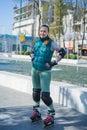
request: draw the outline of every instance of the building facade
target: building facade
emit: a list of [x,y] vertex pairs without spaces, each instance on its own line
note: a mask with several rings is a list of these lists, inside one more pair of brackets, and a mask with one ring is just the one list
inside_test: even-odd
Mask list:
[[[30,51],[31,47],[32,49],[32,45],[33,37],[31,36],[24,36],[18,37],[17,35],[13,35],[1,34],[0,37],[0,52],[11,53],[15,52],[20,53],[21,53],[23,51]],[[21,52],[20,52],[20,48],[21,50]]]
[[30,1],[26,2],[26,4],[20,4],[19,8],[18,6],[16,6],[13,8],[14,12],[13,24],[13,28],[12,33],[14,35],[19,35],[24,34],[24,35],[37,37],[38,35],[38,30],[40,26],[41,23],[42,25],[43,6],[45,3],[49,3],[48,0],[38,0],[36,1],[32,0],[28,0]]
[[[73,16],[73,11],[71,10],[67,10],[67,16],[66,14],[63,18],[63,35],[60,37],[61,45],[62,46],[68,49],[69,49],[70,52],[78,53],[78,52],[80,53],[81,51],[85,54],[87,50],[87,12],[85,15],[85,27],[84,26],[84,21],[82,17],[80,21],[75,21],[74,23]],[[20,37],[22,35],[36,37],[38,36],[38,31],[41,21],[39,21],[39,17],[40,18],[42,14],[41,10],[42,12],[42,3],[40,3],[40,8],[37,4],[37,2],[35,5],[35,2],[30,2],[28,3],[22,7],[21,8],[15,7],[14,10],[14,16],[13,29],[12,34],[14,35],[18,35]],[[84,32],[85,32],[84,41],[83,38]],[[85,30],[83,29],[85,28],[86,29]],[[42,2],[41,0],[40,2]],[[83,45],[83,49],[82,47]]]
[[63,30],[63,34],[65,35],[62,35],[61,40],[63,41],[62,43],[62,47],[65,42],[65,47],[69,49],[69,51],[81,54],[82,52],[82,55],[87,55],[87,12],[85,15],[85,26],[84,23],[83,16],[80,21],[75,21],[74,23],[73,12],[72,10],[68,10],[67,13],[68,14],[63,17],[63,28],[64,26]]
[[16,43],[16,36],[4,34],[0,34],[0,52],[3,52],[7,53],[8,51],[8,53],[12,52],[13,49],[14,51],[14,47]]
[[33,5],[34,7],[33,2],[31,2],[26,5],[20,8],[16,7],[14,7],[14,18],[13,27],[12,34],[15,35],[19,35],[23,34],[27,36],[33,36],[33,35],[37,36],[37,33],[39,25],[38,18],[39,20],[38,12],[34,12],[37,10],[33,7]]

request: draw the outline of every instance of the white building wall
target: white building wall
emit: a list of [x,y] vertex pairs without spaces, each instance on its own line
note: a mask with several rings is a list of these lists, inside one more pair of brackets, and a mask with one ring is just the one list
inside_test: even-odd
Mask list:
[[[13,29],[12,34],[15,34],[16,35],[20,33],[20,32],[25,34],[28,35],[30,34],[31,36],[31,30],[33,22],[34,22],[33,19],[29,19],[31,20],[26,20],[19,22],[14,23],[14,31]],[[20,29],[19,27],[20,25]],[[27,30],[26,31],[26,29],[27,29]]]
[[68,32],[72,32],[73,30],[73,13],[68,10],[68,15],[66,15],[63,17],[63,21],[64,33]]
[[33,12],[34,14],[33,10],[33,6],[32,8],[33,4],[31,4],[23,6],[21,10],[22,10],[20,15],[20,8],[14,8],[14,18],[13,29],[12,34],[14,35],[18,35],[23,34],[29,36],[38,36],[39,21],[39,15],[38,17],[37,12],[35,12],[35,16],[33,18]]
[[[32,30],[34,26],[34,35],[37,36],[38,36],[39,20],[39,16],[37,16],[35,20],[35,21],[34,23],[34,19],[26,20],[23,21],[19,23],[20,22],[16,22],[14,25],[14,30],[12,32],[13,35],[17,35],[21,33],[20,32],[26,35],[31,36],[32,34]],[[20,25],[21,28],[19,28]]]

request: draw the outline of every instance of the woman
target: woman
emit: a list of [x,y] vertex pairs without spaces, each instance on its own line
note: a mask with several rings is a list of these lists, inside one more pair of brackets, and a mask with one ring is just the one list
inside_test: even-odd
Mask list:
[[[36,41],[34,45],[33,51],[32,64],[32,75],[33,91],[33,97],[34,103],[32,116],[30,118],[32,122],[36,121],[40,119],[41,119],[41,113],[39,112],[40,102],[40,96],[42,100],[48,108],[48,113],[46,119],[44,120],[44,124],[48,126],[54,124],[54,120],[55,110],[53,104],[52,98],[50,96],[50,89],[51,73],[51,68],[55,65],[57,65],[57,62],[61,60],[64,56],[65,54],[65,50],[63,48],[59,48],[59,46],[50,38],[49,33],[49,27],[47,25],[43,25],[40,27],[39,34],[39,40]],[[55,50],[59,53],[59,54],[56,61],[51,62],[52,57]]]

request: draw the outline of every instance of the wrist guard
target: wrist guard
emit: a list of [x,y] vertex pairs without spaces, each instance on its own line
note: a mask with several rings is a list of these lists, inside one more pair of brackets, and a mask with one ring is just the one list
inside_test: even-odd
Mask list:
[[50,67],[52,67],[58,64],[57,63],[55,60],[50,63]]

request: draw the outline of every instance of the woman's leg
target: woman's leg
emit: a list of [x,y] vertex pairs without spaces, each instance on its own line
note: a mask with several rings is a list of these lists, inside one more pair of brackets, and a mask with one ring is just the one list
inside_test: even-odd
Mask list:
[[39,111],[40,101],[40,91],[41,93],[40,82],[39,71],[38,71],[33,68],[32,69],[32,74],[31,72],[32,77],[33,91],[32,95],[33,97],[34,104],[33,107],[33,111],[31,116],[30,119],[32,122],[37,122],[35,121],[41,120],[41,115]]
[[54,110],[53,102],[51,97],[50,96],[50,89],[51,75],[51,71],[44,71],[46,72],[41,72],[40,75],[41,89],[42,95],[42,99],[44,103],[48,106],[48,110]]
[[51,72],[47,71],[48,72],[42,72],[40,75],[41,86],[42,94],[42,99],[44,103],[45,103],[48,108],[48,111],[47,116],[44,120],[44,127],[49,126],[53,124],[54,124],[54,118],[55,112],[52,99],[50,96],[50,86],[51,76]]
[[40,91],[41,93],[40,80],[39,71],[38,71],[33,68],[32,67],[32,72],[31,73],[32,77],[33,91],[32,95],[33,97],[34,102],[34,106],[39,106],[40,100]]

